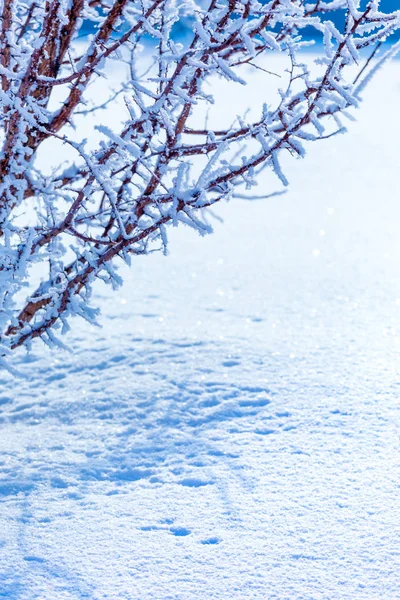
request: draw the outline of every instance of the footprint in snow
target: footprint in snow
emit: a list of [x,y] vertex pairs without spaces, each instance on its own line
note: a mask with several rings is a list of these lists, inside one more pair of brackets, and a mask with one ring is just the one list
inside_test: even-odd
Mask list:
[[206,545],[216,545],[220,543],[220,542],[219,538],[215,537],[211,537],[201,541],[201,544]]
[[23,559],[27,562],[31,562],[44,563],[45,561],[45,559],[41,557],[33,555],[27,555],[29,556],[24,556]]
[[226,360],[221,363],[223,367],[231,367],[238,366],[241,364],[239,360],[229,359],[230,360]]
[[177,482],[181,485],[185,487],[190,487],[197,488],[205,486],[210,485],[214,482],[210,481],[201,480],[197,478],[185,478]]
[[259,435],[270,435],[275,433],[276,431],[273,429],[268,429],[270,428],[263,429],[259,428],[255,430],[255,433]]
[[187,536],[191,534],[191,531],[183,527],[172,527],[171,526],[170,531],[174,536],[179,537],[183,537]]

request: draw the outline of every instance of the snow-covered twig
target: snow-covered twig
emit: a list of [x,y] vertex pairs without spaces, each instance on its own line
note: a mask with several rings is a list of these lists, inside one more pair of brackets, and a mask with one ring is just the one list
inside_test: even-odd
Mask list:
[[[1,134],[0,171],[0,356],[41,336],[46,343],[57,344],[57,330],[67,330],[69,317],[76,314],[94,322],[97,312],[90,307],[91,289],[97,278],[116,286],[120,284],[114,262],[160,249],[167,254],[169,225],[186,224],[203,234],[211,230],[206,217],[209,207],[230,197],[258,197],[239,190],[254,186],[259,169],[271,168],[285,186],[289,182],[281,167],[280,155],[285,151],[303,157],[306,144],[344,131],[339,116],[358,104],[360,92],[378,67],[398,49],[388,49],[376,66],[363,54],[367,47],[372,58],[400,24],[400,13],[380,13],[377,0],[362,6],[354,0],[301,2],[296,0],[104,0],[100,3],[83,0],[0,0],[0,122]],[[283,86],[274,105],[274,94],[251,122],[244,114],[229,129],[198,128],[198,117],[213,100],[204,83],[217,77],[241,86],[246,83],[248,65]],[[126,76],[105,101],[88,104],[90,84],[99,77],[110,78],[112,60],[127,64]],[[322,35],[323,44],[318,46],[317,69],[305,66],[298,55],[305,43],[304,31]],[[68,167],[43,168],[39,159],[49,142],[65,145]],[[119,131],[100,123],[106,106],[121,110],[120,95],[124,96],[127,119]],[[93,128],[102,138],[96,149],[79,136],[79,120],[84,115],[97,120]],[[155,67],[137,75],[141,39],[153,48]],[[174,32],[180,20],[191,20],[193,27],[190,42],[177,43]],[[289,68],[277,73],[269,69],[268,56],[279,53],[286,56]],[[82,42],[82,29],[85,18],[97,22],[96,33]],[[341,31],[328,19],[331,12],[342,11],[344,27]],[[35,288],[34,264],[41,265],[41,284]]]

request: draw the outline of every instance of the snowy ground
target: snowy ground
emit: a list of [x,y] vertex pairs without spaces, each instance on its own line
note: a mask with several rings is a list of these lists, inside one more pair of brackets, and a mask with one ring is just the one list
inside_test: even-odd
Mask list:
[[[16,363],[30,378],[25,382],[0,373],[0,597],[18,600],[146,599],[393,600],[400,598],[400,461],[399,457],[400,335],[400,206],[398,192],[400,122],[398,110],[400,94],[399,63],[394,63],[374,82],[350,134],[313,145],[305,161],[287,161],[291,192],[265,202],[237,202],[220,210],[226,220],[205,240],[186,230],[173,230],[170,257],[154,255],[138,259],[118,295],[100,288],[103,330],[91,329],[77,320],[70,341],[74,354],[55,354],[37,344],[28,360],[21,354]],[[275,181],[268,178],[259,187],[268,192]]]

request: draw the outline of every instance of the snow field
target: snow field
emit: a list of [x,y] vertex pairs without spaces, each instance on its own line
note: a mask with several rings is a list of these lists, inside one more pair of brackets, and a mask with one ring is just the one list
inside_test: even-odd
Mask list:
[[[89,599],[164,600],[246,599],[275,600],[395,600],[400,597],[399,419],[400,213],[397,190],[399,122],[397,117],[400,88],[397,63],[391,64],[374,82],[349,134],[311,145],[306,161],[281,161],[292,186],[287,194],[264,201],[239,201],[218,209],[225,223],[215,222],[215,234],[203,239],[184,229],[171,230],[170,256],[153,255],[136,260],[120,292],[97,288],[103,310],[101,331],[77,321],[69,340],[73,354],[55,353],[37,344],[28,358],[21,352],[16,364],[29,378],[22,381],[0,374],[0,597],[16,600],[72,600]],[[280,186],[271,173],[262,179],[257,193],[269,193]],[[255,81],[244,93],[255,98],[264,94]]]

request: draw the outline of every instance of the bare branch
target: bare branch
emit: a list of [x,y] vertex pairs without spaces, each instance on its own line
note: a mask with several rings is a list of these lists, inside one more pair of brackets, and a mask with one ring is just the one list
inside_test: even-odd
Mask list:
[[[75,314],[93,321],[94,314],[88,303],[92,287],[97,278],[118,286],[115,265],[121,260],[167,247],[168,226],[180,224],[193,227],[202,235],[210,231],[204,210],[230,197],[259,197],[249,192],[261,170],[270,167],[284,185],[288,183],[279,163],[283,151],[302,158],[309,143],[344,132],[342,121],[360,101],[360,92],[378,67],[398,49],[396,45],[386,49],[384,42],[400,25],[399,13],[379,13],[373,1],[361,10],[350,0],[305,3],[276,0],[261,4],[253,0],[199,0],[188,3],[171,0],[1,0],[0,60],[2,149],[0,155],[0,354],[57,331]],[[206,85],[222,77],[227,86],[245,84],[251,70],[255,70],[270,96],[254,118],[239,114],[231,126],[209,126],[201,120],[214,99]],[[325,42],[318,51],[316,65],[300,54],[310,29]],[[191,19],[191,38],[187,44],[176,43],[175,28],[182,18]],[[81,123],[90,116],[101,139],[97,147],[85,140]],[[103,76],[106,98],[90,98],[90,85]],[[345,24],[340,32],[326,16],[332,11],[342,11]],[[91,39],[84,37],[81,23],[90,18],[97,27]],[[35,289],[32,265],[41,267],[41,284]],[[120,129],[107,122],[109,114],[122,115]],[[140,40],[146,40],[147,54],[141,56]],[[115,64],[119,74],[107,88]],[[145,66],[153,52],[153,66]],[[279,53],[286,61],[272,61]],[[368,58],[359,51],[369,47]]]

